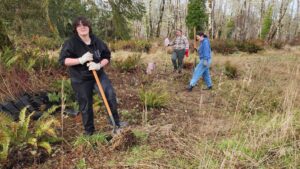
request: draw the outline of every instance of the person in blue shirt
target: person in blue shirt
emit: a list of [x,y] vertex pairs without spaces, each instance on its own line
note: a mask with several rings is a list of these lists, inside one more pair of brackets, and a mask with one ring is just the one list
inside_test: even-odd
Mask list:
[[207,86],[208,87],[204,90],[211,90],[212,88],[212,83],[209,69],[212,61],[211,50],[210,42],[207,36],[202,32],[200,32],[196,34],[197,41],[198,39],[200,42],[199,48],[197,49],[200,60],[199,64],[196,67],[194,71],[193,76],[187,89],[188,91],[192,91],[193,87],[196,85],[198,80],[199,80],[202,76],[204,80]]

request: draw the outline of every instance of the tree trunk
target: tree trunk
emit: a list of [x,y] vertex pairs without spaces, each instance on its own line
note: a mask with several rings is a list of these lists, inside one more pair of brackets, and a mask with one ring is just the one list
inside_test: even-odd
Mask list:
[[59,34],[57,29],[56,27],[52,22],[49,15],[49,0],[44,0],[43,7],[44,5],[45,14],[45,18],[49,27],[50,30],[55,38],[59,38]]
[[248,9],[247,11],[247,4],[248,0],[246,0],[244,1],[243,10],[242,19],[242,23],[240,24],[242,24],[241,28],[242,26],[240,37],[241,35],[240,40],[242,40],[242,41],[246,39],[247,25],[248,25],[247,20],[248,20],[247,17],[248,19],[247,15],[248,17],[247,13]]
[[299,36],[299,32],[298,32],[300,20],[300,0],[297,0],[297,8],[296,12],[297,10],[295,21],[294,23],[296,24],[294,34],[297,38]]
[[152,0],[150,0],[149,3],[149,34],[150,38],[152,38],[154,33],[153,30],[154,30],[153,27],[152,12]]
[[210,37],[213,37],[213,19],[212,15],[213,17],[213,12],[212,8],[213,4],[213,0],[208,0],[207,3],[209,4],[207,4],[208,20],[208,33]]
[[241,8],[240,6],[240,11],[237,18],[237,32],[235,36],[235,39],[238,40],[244,40],[244,32],[246,20],[246,14],[247,0],[244,0],[242,3]]
[[289,0],[286,2],[287,1],[282,1],[280,8],[278,23],[277,21],[276,25],[273,25],[270,32],[268,36],[268,43],[272,43],[271,42],[275,37],[278,32],[279,38],[281,35],[282,21],[286,13],[288,7],[289,1]]
[[157,26],[156,37],[159,37],[160,35],[160,31],[163,17],[165,6],[165,0],[162,0],[161,6],[160,7],[160,11],[159,20]]
[[261,34],[262,30],[263,20],[265,12],[265,0],[261,0],[261,4],[260,15],[260,23],[259,36],[261,39]]
[[175,4],[173,14],[174,12],[174,29],[178,29],[177,25],[178,27],[178,0],[174,1],[177,3]]

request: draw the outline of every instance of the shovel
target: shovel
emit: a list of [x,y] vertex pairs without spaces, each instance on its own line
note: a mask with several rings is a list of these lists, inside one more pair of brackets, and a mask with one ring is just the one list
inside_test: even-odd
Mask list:
[[113,134],[116,134],[117,132],[117,127],[114,119],[110,108],[106,97],[102,86],[97,73],[96,70],[92,70],[92,72],[96,81],[97,86],[99,89],[101,95],[103,99],[104,103],[109,115],[111,121],[113,125]]

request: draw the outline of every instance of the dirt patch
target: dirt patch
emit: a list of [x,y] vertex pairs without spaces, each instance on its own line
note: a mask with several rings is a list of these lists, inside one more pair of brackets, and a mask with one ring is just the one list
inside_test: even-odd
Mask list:
[[126,128],[128,129],[125,129],[118,134],[113,136],[113,137],[110,141],[109,149],[112,151],[116,150],[120,151],[125,150],[131,147],[137,143],[136,136],[135,138],[134,134],[130,128]]

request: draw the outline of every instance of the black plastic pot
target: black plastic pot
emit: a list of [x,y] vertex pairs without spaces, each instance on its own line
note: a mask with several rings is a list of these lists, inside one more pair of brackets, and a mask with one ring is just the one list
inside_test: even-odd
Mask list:
[[40,93],[32,95],[30,99],[30,103],[34,109],[34,110],[38,110],[37,111],[41,109],[39,108],[43,105],[46,105],[46,109],[50,108],[51,106],[49,99],[46,92],[40,92]]
[[75,117],[79,115],[79,111],[77,111],[73,109],[66,109],[65,112],[65,114],[71,117]]
[[2,110],[9,115],[13,117],[12,118],[15,120],[18,120],[20,111],[16,108],[12,102],[5,102],[1,104],[2,106]]

